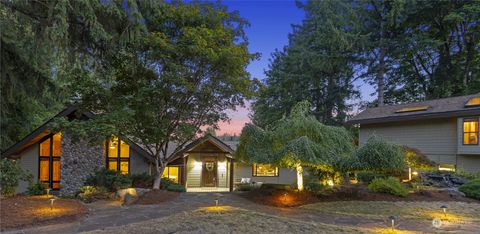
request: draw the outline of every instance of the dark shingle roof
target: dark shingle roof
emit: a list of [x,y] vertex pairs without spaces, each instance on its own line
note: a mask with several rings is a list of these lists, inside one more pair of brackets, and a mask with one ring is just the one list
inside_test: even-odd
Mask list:
[[[441,118],[466,116],[473,115],[480,115],[480,106],[470,107],[465,107],[465,105],[472,97],[480,97],[480,93],[471,95],[447,98],[431,100],[420,102],[411,103],[379,107],[373,108],[369,108],[347,121],[347,124],[367,124],[389,122],[404,121],[408,120]],[[428,106],[428,110],[396,113],[399,109],[413,107],[419,107],[422,106]]]

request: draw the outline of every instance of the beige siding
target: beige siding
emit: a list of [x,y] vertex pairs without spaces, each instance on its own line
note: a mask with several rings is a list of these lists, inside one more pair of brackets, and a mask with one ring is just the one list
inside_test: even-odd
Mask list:
[[189,155],[187,161],[187,187],[199,187],[201,186],[201,182],[202,162],[200,156],[196,155]]
[[[457,136],[458,152],[456,153],[461,154],[468,154],[473,155],[471,154],[477,155],[478,160],[480,160],[480,144],[476,145],[463,145],[463,122],[464,118],[458,118],[457,125]],[[477,115],[475,118],[479,118]]]
[[148,161],[136,151],[132,149],[131,148],[130,155],[130,174],[138,174],[146,172],[146,173],[150,173],[150,166]]
[[469,172],[480,172],[480,156],[478,155],[458,155],[457,158],[457,168],[464,171]]
[[[39,146],[38,144],[34,144],[28,148],[20,154],[20,157],[18,161],[22,169],[33,175],[33,181],[37,181],[38,177],[38,173],[39,153]],[[16,193],[21,193],[26,192],[29,185],[28,182],[22,181],[21,181],[16,189]]]
[[228,185],[228,180],[229,174],[227,170],[228,164],[227,166],[227,161],[225,156],[219,156],[218,159],[217,169],[218,183],[218,187],[227,187]]
[[437,119],[417,121],[410,121],[394,123],[373,124],[367,125],[361,125],[359,139],[361,145],[363,145],[370,136],[377,135],[395,143],[418,149],[425,154],[432,160],[441,164],[456,164],[457,142],[457,120],[453,118],[449,119]]
[[234,177],[234,181],[240,181],[242,177],[243,178],[250,178],[254,182],[258,182],[278,184],[296,184],[296,171],[290,169],[284,168],[279,168],[279,176],[277,177],[254,177],[252,173],[252,165],[245,164],[239,163],[235,163]]

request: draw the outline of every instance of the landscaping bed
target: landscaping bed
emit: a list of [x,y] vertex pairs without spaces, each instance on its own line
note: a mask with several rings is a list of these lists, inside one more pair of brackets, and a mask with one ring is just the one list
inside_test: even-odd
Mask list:
[[179,192],[175,192],[164,190],[152,190],[140,196],[136,201],[135,200],[132,204],[140,205],[144,205],[157,204],[173,200],[177,198],[180,194]]
[[87,213],[86,207],[79,201],[71,199],[64,199],[58,198],[55,200],[52,209],[50,206],[50,202],[49,197],[45,196],[18,196],[0,199],[0,226],[2,231],[10,229],[15,229],[38,225],[44,225],[54,223],[71,222],[83,216]]
[[252,190],[247,192],[240,193],[239,196],[259,204],[278,207],[295,207],[313,203],[322,202],[349,201],[434,201],[457,202],[480,203],[479,200],[458,196],[452,196],[451,192],[447,190],[430,189],[418,190],[412,193],[408,193],[407,197],[402,197],[384,193],[377,193],[369,191],[366,185],[358,184],[360,185],[352,185],[339,188],[328,189],[323,192],[315,194],[307,191],[301,192],[285,189],[277,189],[271,188],[265,189],[261,188]]

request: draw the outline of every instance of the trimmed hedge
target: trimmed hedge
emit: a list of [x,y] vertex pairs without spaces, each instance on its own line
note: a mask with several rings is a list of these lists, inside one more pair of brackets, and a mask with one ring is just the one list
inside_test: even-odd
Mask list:
[[374,179],[368,186],[368,189],[373,192],[391,194],[396,196],[405,197],[409,194],[407,189],[397,178],[393,177],[389,177],[385,179],[379,178]]
[[480,179],[476,179],[468,182],[459,187],[459,190],[465,194],[468,197],[480,200]]
[[357,174],[357,179],[361,182],[365,184],[370,184],[374,179],[379,178],[385,179],[387,176],[384,174],[377,173],[373,172],[360,172],[358,173]]
[[104,168],[97,171],[92,175],[89,176],[86,180],[85,185],[88,185],[98,187],[103,187],[107,188],[110,192],[115,192],[120,189],[128,188],[132,186],[132,181],[128,175],[124,175],[115,171]]
[[173,184],[169,184],[166,188],[167,191],[182,192],[186,192],[185,186],[174,183],[171,183]]

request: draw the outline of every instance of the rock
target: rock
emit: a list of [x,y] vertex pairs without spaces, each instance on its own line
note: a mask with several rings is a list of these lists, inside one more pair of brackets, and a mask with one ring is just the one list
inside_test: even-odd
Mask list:
[[126,194],[125,194],[123,202],[123,205],[129,205],[133,203],[133,202],[137,200],[138,197],[137,196],[133,196],[128,193]]
[[463,192],[456,190],[458,189],[452,188],[448,188],[446,189],[439,189],[438,191],[442,193],[447,193],[451,198],[456,199],[465,197],[465,194]]
[[69,136],[68,132],[62,132],[62,144],[61,168],[61,172],[60,189],[59,194],[63,196],[68,196],[75,195],[84,184],[88,176],[94,173],[94,171],[104,167],[103,147],[100,141],[95,147],[89,142],[85,140],[79,139],[74,140]]

